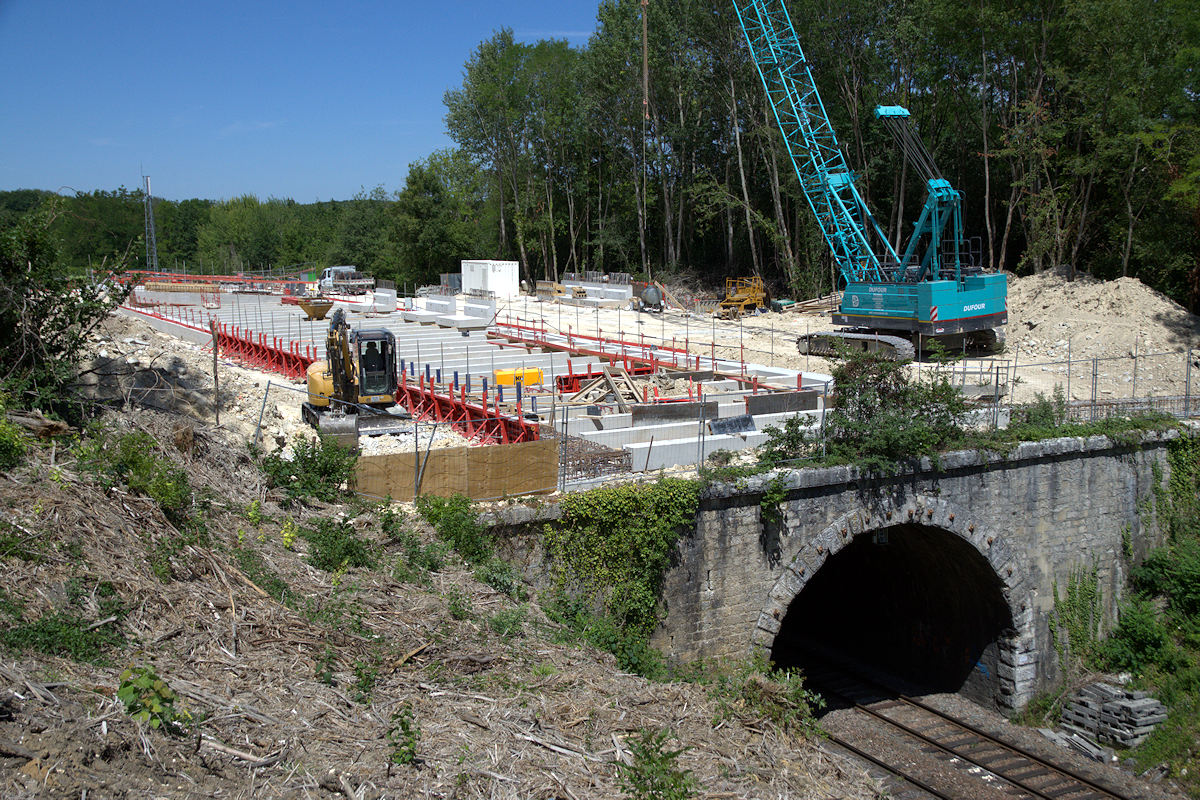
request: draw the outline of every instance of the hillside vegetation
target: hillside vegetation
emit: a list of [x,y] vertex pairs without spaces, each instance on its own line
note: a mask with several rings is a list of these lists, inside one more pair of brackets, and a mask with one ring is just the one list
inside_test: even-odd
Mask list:
[[0,477],[0,559],[7,574],[0,600],[0,795],[133,797],[436,796],[447,797],[638,796],[639,781],[669,780],[685,796],[700,785],[708,796],[872,797],[875,791],[864,773],[820,752],[787,714],[788,689],[747,665],[709,666],[700,682],[653,682],[619,670],[612,656],[585,645],[577,633],[548,619],[522,580],[491,556],[472,512],[457,522],[436,532],[411,508],[370,506],[340,494],[331,503],[274,489],[242,442],[176,414],[126,410],[82,431],[34,444]]

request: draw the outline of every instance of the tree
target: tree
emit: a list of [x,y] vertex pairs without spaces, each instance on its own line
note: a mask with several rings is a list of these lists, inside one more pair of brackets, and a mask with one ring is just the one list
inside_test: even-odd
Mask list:
[[66,387],[73,378],[89,332],[127,296],[127,290],[103,278],[109,274],[122,272],[139,239],[128,242],[124,251],[115,253],[111,259],[99,259],[96,265],[97,281],[89,281],[66,270],[60,256],[59,243],[51,230],[62,211],[58,201],[52,200],[0,229],[0,362],[3,366],[3,386],[20,404],[60,410],[68,406]]

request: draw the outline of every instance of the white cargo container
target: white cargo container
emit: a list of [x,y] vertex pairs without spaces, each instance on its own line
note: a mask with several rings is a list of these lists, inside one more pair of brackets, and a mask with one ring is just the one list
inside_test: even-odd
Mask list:
[[462,288],[463,292],[468,293],[473,290],[491,291],[498,298],[510,298],[519,296],[519,263],[514,261],[482,260],[464,260],[461,262]]

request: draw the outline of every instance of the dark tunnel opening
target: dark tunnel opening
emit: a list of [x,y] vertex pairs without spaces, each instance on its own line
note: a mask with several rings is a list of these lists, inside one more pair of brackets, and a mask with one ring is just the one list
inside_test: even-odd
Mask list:
[[790,604],[772,648],[771,658],[777,668],[798,667],[811,674],[833,654],[837,660],[859,664],[874,673],[892,676],[908,683],[908,691],[957,692],[990,705],[999,704],[998,662],[1001,642],[1014,623],[1003,595],[1001,582],[987,561],[968,543],[947,531],[906,523],[862,535],[827,560]]

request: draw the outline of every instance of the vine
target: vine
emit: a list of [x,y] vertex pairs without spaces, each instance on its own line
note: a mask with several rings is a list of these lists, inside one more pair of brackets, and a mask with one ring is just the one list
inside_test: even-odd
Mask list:
[[1100,625],[1103,614],[1102,599],[1098,577],[1098,566],[1094,564],[1089,568],[1081,568],[1071,573],[1068,579],[1065,596],[1060,597],[1058,581],[1053,581],[1054,609],[1050,616],[1049,625],[1052,641],[1060,663],[1065,671],[1070,673],[1074,667],[1083,665],[1095,654],[1100,637]]
[[[666,477],[654,484],[618,486],[569,495],[562,500],[560,522],[544,527],[544,543],[549,560],[553,563],[560,600],[573,595],[576,601],[561,603],[577,610],[569,624],[579,621],[580,600],[585,607],[602,608],[609,621],[635,641],[621,641],[621,650],[630,650],[630,644],[645,644],[659,619],[658,604],[664,575],[680,533],[694,525],[700,487],[696,481]],[[594,628],[601,620],[593,619],[584,624]]]

